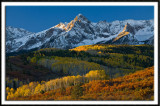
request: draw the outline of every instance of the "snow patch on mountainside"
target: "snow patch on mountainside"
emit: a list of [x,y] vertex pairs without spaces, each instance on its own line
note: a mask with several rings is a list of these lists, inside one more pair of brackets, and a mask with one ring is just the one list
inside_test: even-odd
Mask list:
[[146,27],[146,28],[141,29],[138,31],[137,32],[135,35],[136,39],[139,41],[144,41],[148,39],[154,35],[154,33],[150,27]]
[[[75,47],[83,45],[88,45],[95,44],[100,42],[102,43],[109,42],[112,44],[111,40],[117,37],[121,33],[128,32],[130,34],[123,36],[116,40],[117,44],[140,44],[144,43],[149,44],[153,44],[154,39],[154,20],[130,20],[132,19],[121,21],[117,20],[109,23],[109,22],[104,21],[94,22],[89,21],[86,17],[81,14],[78,14],[72,21],[63,23],[62,22],[59,24],[45,30],[37,33],[33,33],[25,30],[21,28],[7,27],[6,28],[6,52],[13,52],[23,50],[28,50],[36,48],[53,48],[51,47],[57,48],[61,48],[66,49]],[[128,25],[127,26],[124,32],[123,31],[126,25]]]
[[76,47],[84,45],[89,45],[96,44],[96,43],[110,40],[117,36],[118,35],[113,35],[107,38],[101,37],[97,37],[96,39],[92,40],[87,40],[89,39],[84,40],[81,42],[73,46],[75,46]]

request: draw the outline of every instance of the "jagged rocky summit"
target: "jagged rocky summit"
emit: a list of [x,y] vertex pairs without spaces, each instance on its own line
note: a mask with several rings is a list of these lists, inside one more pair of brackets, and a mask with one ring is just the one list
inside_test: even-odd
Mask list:
[[6,27],[6,52],[8,53],[13,52],[17,52],[23,50],[29,50],[37,48],[37,49],[44,48],[59,48],[68,49],[83,45],[90,45],[99,43],[114,44],[128,44],[132,45],[147,44],[153,45],[154,41],[154,21],[152,20],[129,20],[119,21],[117,20],[112,22],[100,21],[96,23],[94,22],[89,21],[86,17],[81,14],[78,14],[71,22],[67,23],[68,22],[62,23],[61,23],[43,31],[37,33],[33,33],[25,30],[21,28],[17,28],[11,27],[10,26]]

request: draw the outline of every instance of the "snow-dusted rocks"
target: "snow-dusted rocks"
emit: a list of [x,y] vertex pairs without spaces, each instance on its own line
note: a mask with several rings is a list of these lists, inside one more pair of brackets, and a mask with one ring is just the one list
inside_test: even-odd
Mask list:
[[25,41],[29,40],[26,38],[30,37],[28,35],[34,34],[34,33],[27,31],[24,29],[20,28],[16,28],[9,26],[7,27],[6,28],[6,52],[11,52],[15,51],[19,48],[25,43],[27,42]]
[[[154,40],[154,24],[153,26],[154,21],[152,20],[136,20],[114,21],[110,23],[105,21],[100,21],[96,23],[94,22],[89,21],[86,17],[81,14],[78,14],[71,22],[67,23],[68,22],[62,23],[61,21],[61,23],[43,31],[36,33],[32,33],[23,29],[20,28],[6,27],[6,51],[7,53],[12,52],[17,52],[21,50],[28,50],[38,48],[38,49],[43,48],[53,48],[51,47],[58,48],[69,49],[75,47],[83,45],[89,45],[99,43],[123,44],[153,44]],[[114,42],[113,43],[113,39],[118,38],[116,37],[120,37]],[[125,34],[123,37],[123,33],[126,33]]]

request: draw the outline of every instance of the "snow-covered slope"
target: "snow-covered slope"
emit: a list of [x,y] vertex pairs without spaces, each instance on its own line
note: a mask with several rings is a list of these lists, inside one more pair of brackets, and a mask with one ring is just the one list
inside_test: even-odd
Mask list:
[[33,34],[33,33],[21,28],[16,28],[9,26],[7,26],[6,29],[6,52],[11,52],[15,51],[19,48],[25,43],[27,43],[24,41],[29,40],[25,38],[29,37],[27,36]]
[[[149,39],[153,38],[154,30],[153,20],[136,20],[114,21],[110,23],[109,23],[105,21],[100,21],[96,23],[94,22],[89,21],[86,17],[81,14],[78,14],[71,22],[67,23],[68,22],[62,23],[61,23],[43,31],[36,33],[32,33],[25,30],[24,29],[9,27],[6,28],[6,37],[7,35],[6,44],[6,52],[13,52],[23,50],[28,50],[36,48],[40,49],[41,48],[53,48],[51,47],[58,48],[62,48],[67,49],[83,45],[89,45],[99,43],[107,43],[105,42],[116,44],[124,44],[122,43],[129,44],[140,44],[144,43],[151,44],[148,42],[153,42],[149,40]],[[115,42],[112,41],[116,38]]]

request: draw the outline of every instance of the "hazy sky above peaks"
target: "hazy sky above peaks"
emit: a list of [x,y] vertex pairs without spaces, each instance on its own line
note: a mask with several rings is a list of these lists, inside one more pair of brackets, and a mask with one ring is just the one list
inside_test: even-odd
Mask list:
[[140,20],[149,20],[154,18],[154,7],[152,6],[6,6],[6,25],[20,28],[23,28],[31,32],[39,32],[43,30],[47,29],[56,25],[60,23],[61,22],[69,22],[72,20],[80,13],[90,20],[90,21],[95,22],[106,20],[107,22],[111,22],[117,20],[125,20],[129,19]]

